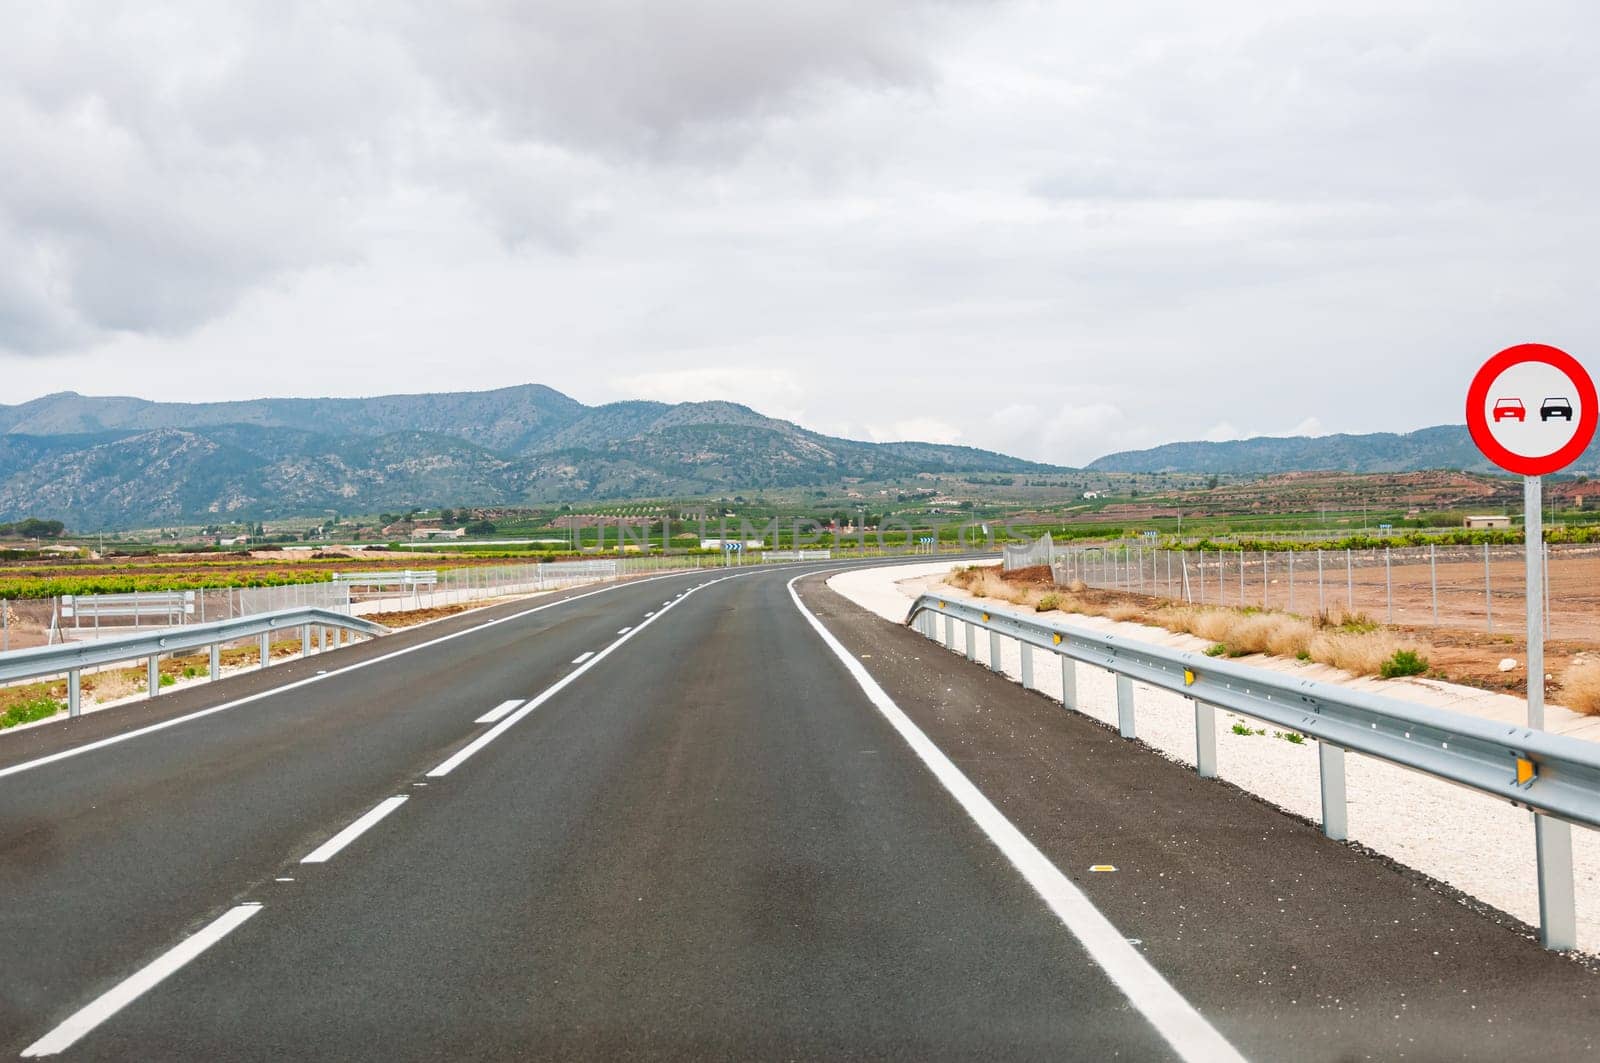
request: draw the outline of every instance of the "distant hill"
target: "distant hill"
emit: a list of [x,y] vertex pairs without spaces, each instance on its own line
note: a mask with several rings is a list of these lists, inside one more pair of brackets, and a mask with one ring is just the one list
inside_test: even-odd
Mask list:
[[1053,467],[973,448],[909,442],[878,444],[825,436],[733,403],[620,402],[592,408],[540,384],[488,391],[350,399],[268,399],[195,405],[63,393],[0,409],[0,521],[30,516],[62,520],[77,530],[340,512],[371,512],[437,504],[496,505],[650,496],[688,496],[839,483],[847,478],[894,479],[929,473],[1053,471]]
[[[1178,442],[1138,451],[1120,452],[1101,457],[1086,467],[1090,470],[1104,472],[1173,472],[1206,474],[1263,475],[1297,471],[1334,471],[1376,473],[1447,469],[1490,472],[1494,469],[1478,450],[1465,425],[1441,425],[1403,434],[1385,433],[1307,437],[1263,437],[1223,442]],[[1569,471],[1600,475],[1600,443],[1595,444]]]

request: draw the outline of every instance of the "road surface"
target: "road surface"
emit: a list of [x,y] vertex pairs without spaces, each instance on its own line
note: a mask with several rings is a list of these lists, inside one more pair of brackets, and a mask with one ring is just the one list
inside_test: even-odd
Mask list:
[[0,738],[0,1050],[68,1059],[978,1058],[1283,1059],[1581,1057],[1594,1048],[1598,978],[1434,883],[1343,845],[1225,783],[1206,779],[857,608],[824,586],[830,564],[673,575],[500,606],[208,686]]

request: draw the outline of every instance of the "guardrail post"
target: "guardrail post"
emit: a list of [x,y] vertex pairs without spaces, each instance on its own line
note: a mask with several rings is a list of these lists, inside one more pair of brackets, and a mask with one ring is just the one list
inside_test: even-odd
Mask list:
[[1345,749],[1318,741],[1323,834],[1330,839],[1342,841],[1348,837],[1345,765]]
[[78,717],[81,713],[81,674],[79,669],[73,669],[68,671],[68,704],[70,717]]
[[968,661],[975,661],[976,657],[976,626],[970,622],[964,622],[965,630],[965,656]]
[[1115,678],[1119,731],[1122,737],[1130,739],[1135,737],[1134,703],[1131,678],[1118,673]]
[[270,651],[270,634],[265,632],[259,636],[259,668],[265,668],[269,665]]
[[221,648],[220,643],[213,643],[209,648],[209,677],[211,681],[217,681],[220,677],[220,666]]
[[311,650],[311,625],[305,624],[301,626],[301,651],[302,657],[309,657]]
[[989,636],[989,666],[991,670],[997,672],[1002,670],[1002,655],[1001,636],[999,632],[990,629]]
[[1059,654],[1062,677],[1062,697],[1064,708],[1073,710],[1077,710],[1076,675],[1076,661],[1064,654]]
[[1032,646],[1028,642],[1019,640],[1021,678],[1021,683],[1025,689],[1033,689],[1034,684],[1033,675]]
[[1577,946],[1573,862],[1570,824],[1539,813],[1534,813],[1540,916],[1540,940],[1545,948],[1559,951],[1573,949]]
[[1216,778],[1217,772],[1216,736],[1215,725],[1215,707],[1207,703],[1193,698],[1196,740],[1196,765],[1198,775],[1203,778]]
[[946,648],[952,651],[956,649],[956,637],[953,617],[945,614],[945,640]]
[[328,629],[326,625],[317,625],[317,648],[319,653],[325,653],[328,648]]
[[158,694],[160,687],[159,678],[159,655],[151,655],[147,660],[147,678],[148,696],[153,698]]

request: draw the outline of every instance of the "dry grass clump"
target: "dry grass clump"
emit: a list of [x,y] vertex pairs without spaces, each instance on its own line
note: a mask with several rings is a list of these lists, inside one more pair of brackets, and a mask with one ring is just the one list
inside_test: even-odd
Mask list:
[[1600,715],[1600,659],[1590,658],[1586,659],[1580,658],[1570,665],[1563,674],[1561,682],[1563,704],[1572,711],[1588,715]]
[[1309,649],[1312,659],[1358,675],[1379,675],[1384,663],[1405,647],[1394,634],[1382,631],[1358,632],[1337,629],[1318,631],[1312,638]]

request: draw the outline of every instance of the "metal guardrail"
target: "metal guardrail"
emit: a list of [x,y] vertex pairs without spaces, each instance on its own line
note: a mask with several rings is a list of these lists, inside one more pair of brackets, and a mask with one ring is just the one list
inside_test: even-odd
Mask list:
[[1014,638],[1021,646],[1022,685],[1032,688],[1032,649],[1043,649],[1062,657],[1062,700],[1068,708],[1077,708],[1075,663],[1106,669],[1115,676],[1119,731],[1126,739],[1135,737],[1134,681],[1190,698],[1195,708],[1197,771],[1204,777],[1216,776],[1215,707],[1305,734],[1318,741],[1323,833],[1336,841],[1347,838],[1344,753],[1349,749],[1505,800],[1562,822],[1561,832],[1541,831],[1537,853],[1542,937],[1547,947],[1563,949],[1576,946],[1575,901],[1569,823],[1600,829],[1600,748],[1589,742],[1516,725],[1503,724],[1311,680],[1299,679],[1214,658],[926,593],[914,602],[905,621],[929,638],[938,640],[937,617],[945,617],[944,644],[956,650],[956,624],[966,626],[966,657],[975,661],[975,633],[980,628],[990,632],[990,668],[998,670],[1002,637]]
[[352,573],[332,573],[331,582],[367,587],[400,586],[406,588],[412,588],[420,586],[433,586],[439,582],[438,572],[434,570],[404,570],[399,572],[389,571],[375,571]]
[[81,715],[81,671],[132,660],[147,659],[148,696],[155,697],[160,691],[159,657],[210,647],[210,678],[216,680],[220,672],[220,649],[223,644],[253,638],[259,639],[259,666],[268,665],[271,635],[299,628],[303,655],[310,655],[314,631],[321,649],[327,649],[328,633],[333,631],[335,648],[342,643],[344,635],[375,637],[389,633],[383,625],[320,608],[293,608],[215,622],[108,638],[89,643],[73,643],[17,650],[0,655],[0,685],[62,674],[68,677],[69,715]]

